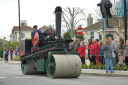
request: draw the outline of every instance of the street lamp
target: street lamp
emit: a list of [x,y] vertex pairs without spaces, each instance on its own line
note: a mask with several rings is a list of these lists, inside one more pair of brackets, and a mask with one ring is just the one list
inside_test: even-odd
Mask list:
[[125,42],[127,39],[127,11],[126,0],[124,0],[124,23],[125,35]]
[[18,7],[19,19],[19,43],[21,41],[20,34],[20,0],[18,0]]
[[5,35],[4,38],[4,42],[6,38],[6,37]]
[[83,32],[83,36],[84,35],[87,33]]
[[5,58],[4,52],[5,50],[5,42],[6,36],[2,37],[4,38],[4,45],[3,54],[3,58]]

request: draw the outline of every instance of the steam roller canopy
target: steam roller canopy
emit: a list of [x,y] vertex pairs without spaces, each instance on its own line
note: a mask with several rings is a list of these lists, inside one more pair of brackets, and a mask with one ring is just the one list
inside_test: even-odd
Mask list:
[[67,77],[72,78],[76,78],[80,76],[82,68],[82,65],[80,57],[77,55],[65,55],[53,54],[51,58],[51,63],[48,62],[47,71],[48,76],[52,78],[56,78],[63,77],[61,78]]
[[33,46],[38,46],[39,42],[39,34],[37,32],[33,34],[32,41]]

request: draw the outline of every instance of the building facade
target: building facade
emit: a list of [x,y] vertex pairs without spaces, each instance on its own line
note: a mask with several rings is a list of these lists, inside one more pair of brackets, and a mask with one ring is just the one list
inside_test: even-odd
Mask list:
[[[20,35],[21,39],[22,40],[27,39],[31,39],[31,32],[33,31],[32,27],[27,26],[27,22],[25,21],[21,21],[21,28],[20,26],[21,32],[21,37]],[[13,26],[12,31],[12,33],[10,35],[10,41],[12,42],[19,41],[19,26]]]

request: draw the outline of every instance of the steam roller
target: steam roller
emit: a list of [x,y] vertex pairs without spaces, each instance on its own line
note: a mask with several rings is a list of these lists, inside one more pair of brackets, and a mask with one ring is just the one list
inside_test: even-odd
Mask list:
[[29,74],[41,74],[43,73],[48,75],[49,77],[54,78],[75,78],[79,77],[81,73],[82,67],[81,59],[80,58],[79,53],[75,52],[71,52],[69,48],[69,43],[73,41],[70,39],[66,39],[61,37],[61,20],[62,8],[58,6],[58,7],[55,8],[55,15],[56,24],[55,22],[56,28],[56,32],[50,33],[51,32],[47,33],[42,32],[42,33],[35,32],[31,40],[22,40],[20,43],[20,53],[21,65],[21,69],[22,73],[26,75]]

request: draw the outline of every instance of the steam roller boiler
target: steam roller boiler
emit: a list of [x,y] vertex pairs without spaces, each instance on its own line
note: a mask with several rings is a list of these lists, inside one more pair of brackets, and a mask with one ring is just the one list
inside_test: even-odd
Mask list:
[[73,41],[70,39],[66,39],[61,37],[61,20],[62,8],[58,6],[58,7],[55,8],[55,18],[56,24],[55,22],[56,28],[56,32],[54,33],[41,33],[35,32],[33,35],[32,40],[22,40],[20,43],[20,49],[21,67],[22,73],[26,75],[29,74],[47,73],[48,76],[52,78],[68,77],[69,78],[76,78],[80,76],[82,68],[82,65],[80,57],[79,58],[79,53],[75,52],[71,52],[69,48],[69,43]]

